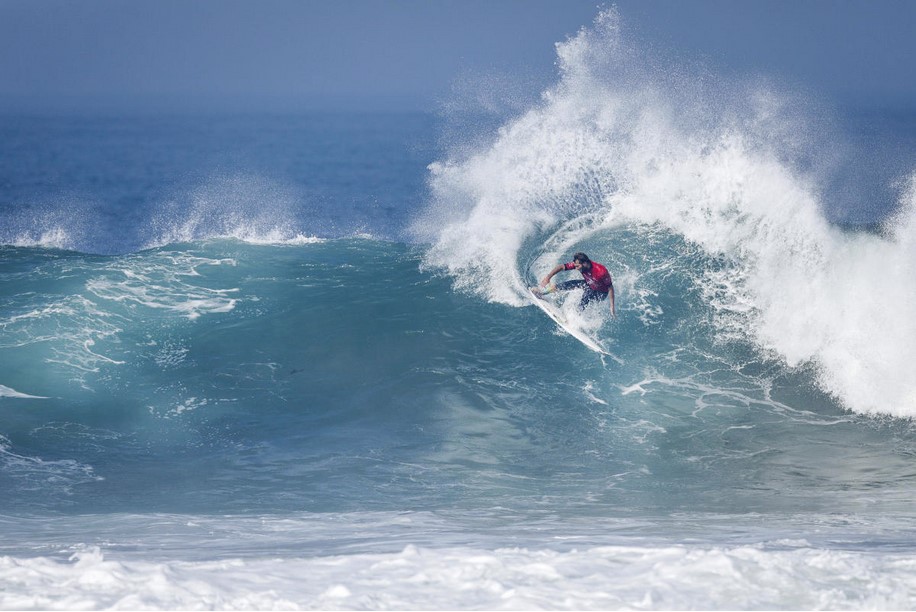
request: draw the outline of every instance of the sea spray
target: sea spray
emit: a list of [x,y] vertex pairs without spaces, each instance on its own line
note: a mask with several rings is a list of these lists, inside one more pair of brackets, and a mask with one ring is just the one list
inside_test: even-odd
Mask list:
[[[888,237],[840,229],[829,222],[824,212],[831,204],[822,185],[835,160],[817,136],[818,117],[806,117],[798,95],[765,88],[759,81],[719,84],[704,72],[692,78],[690,69],[658,64],[623,38],[615,10],[601,12],[593,25],[557,47],[560,78],[535,107],[501,127],[494,141],[475,153],[431,164],[432,205],[414,227],[433,242],[426,263],[447,270],[457,286],[495,302],[523,306],[521,289],[574,250],[586,250],[598,261],[614,260],[613,233],[624,228],[638,233],[659,225],[725,264],[692,276],[691,282],[708,295],[722,339],[733,338],[736,330],[766,353],[772,352],[792,367],[815,364],[822,387],[855,412],[916,415],[916,386],[906,366],[916,358],[916,329],[909,312],[913,291],[910,188]],[[608,244],[610,250],[592,252],[595,244]]]
[[301,198],[293,189],[257,175],[232,174],[214,176],[187,193],[183,193],[157,207],[149,226],[153,234],[148,239],[145,249],[174,243],[217,238],[233,238],[256,244],[301,243],[311,237],[303,235],[297,212],[302,207]]

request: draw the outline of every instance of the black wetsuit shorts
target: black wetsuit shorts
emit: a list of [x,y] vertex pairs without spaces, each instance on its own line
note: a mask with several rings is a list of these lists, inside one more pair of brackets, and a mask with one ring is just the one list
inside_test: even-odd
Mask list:
[[586,306],[590,303],[604,300],[608,298],[608,292],[597,291],[590,288],[585,280],[581,279],[562,282],[555,285],[558,291],[566,291],[583,288],[583,294],[579,306],[579,310],[584,310]]

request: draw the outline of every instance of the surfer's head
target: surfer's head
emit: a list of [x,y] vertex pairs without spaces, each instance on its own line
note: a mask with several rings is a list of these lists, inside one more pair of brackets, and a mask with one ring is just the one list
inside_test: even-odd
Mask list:
[[582,269],[589,270],[591,267],[591,260],[586,254],[581,252],[576,252],[573,257],[573,262],[577,269]]

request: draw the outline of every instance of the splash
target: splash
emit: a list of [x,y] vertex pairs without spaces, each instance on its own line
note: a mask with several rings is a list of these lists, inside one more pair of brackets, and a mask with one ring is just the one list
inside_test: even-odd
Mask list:
[[82,213],[88,206],[74,198],[65,198],[63,202],[56,204],[44,202],[5,211],[0,218],[2,229],[0,233],[0,244],[19,247],[31,248],[35,247],[64,250],[75,250],[79,248],[79,238],[89,231],[85,222],[87,215]]
[[104,254],[124,254],[173,244],[218,239],[234,239],[251,244],[270,245],[305,245],[323,241],[302,228],[302,201],[294,189],[257,175],[245,174],[214,175],[188,191],[182,190],[168,200],[151,204],[149,209],[140,207],[135,211],[108,212],[100,202],[71,195],[24,205],[0,214],[0,244],[19,247],[45,248]]
[[[426,262],[453,275],[456,287],[495,302],[523,306],[521,291],[536,272],[566,258],[574,247],[610,243],[621,228],[641,234],[659,227],[725,264],[693,274],[691,281],[707,299],[716,330],[724,338],[738,334],[793,367],[814,363],[821,386],[854,412],[916,416],[916,386],[908,366],[916,360],[916,326],[909,312],[914,296],[915,180],[911,177],[900,199],[900,212],[888,222],[884,235],[845,231],[829,223],[824,210],[835,205],[824,186],[836,163],[820,119],[812,114],[813,103],[760,81],[724,82],[700,70],[665,64],[624,39],[618,14],[612,9],[599,14],[593,25],[557,46],[559,78],[535,106],[501,127],[492,142],[471,154],[447,158],[430,166],[432,204],[413,229],[432,244]],[[661,255],[650,251],[638,254],[646,266],[658,266]],[[627,293],[638,296],[642,288],[634,285]]]
[[214,177],[185,196],[164,204],[154,216],[150,229],[152,237],[148,239],[145,248],[152,248],[171,244],[219,238],[231,238],[253,244],[306,244],[320,241],[315,237],[303,234],[296,218],[298,199],[294,191],[255,175],[229,175]]

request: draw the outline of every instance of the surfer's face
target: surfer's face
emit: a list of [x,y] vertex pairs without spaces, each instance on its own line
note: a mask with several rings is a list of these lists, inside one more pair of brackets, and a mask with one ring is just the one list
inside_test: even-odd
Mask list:
[[590,270],[591,266],[590,262],[584,262],[576,260],[574,264],[577,270],[583,270],[587,271]]

